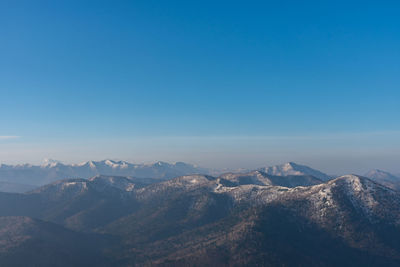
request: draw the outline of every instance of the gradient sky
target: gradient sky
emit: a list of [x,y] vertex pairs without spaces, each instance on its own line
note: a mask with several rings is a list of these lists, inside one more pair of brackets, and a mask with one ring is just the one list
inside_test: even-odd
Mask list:
[[27,162],[38,163],[44,158],[54,158],[69,162],[109,158],[139,162],[161,160],[190,162],[212,167],[242,167],[251,168],[289,161],[303,163],[330,173],[363,172],[374,167],[400,173],[400,5],[398,1],[101,1],[30,1],[6,0],[0,3],[0,162],[11,163]]

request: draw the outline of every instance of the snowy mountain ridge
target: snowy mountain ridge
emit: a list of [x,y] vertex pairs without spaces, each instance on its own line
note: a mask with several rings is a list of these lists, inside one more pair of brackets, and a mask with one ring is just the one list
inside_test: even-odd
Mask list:
[[83,178],[87,179],[97,175],[122,176],[140,178],[165,179],[169,179],[180,176],[191,174],[200,173],[207,174],[209,170],[198,166],[180,162],[173,163],[157,162],[150,164],[135,164],[124,161],[114,161],[109,159],[101,161],[88,161],[77,164],[65,164],[55,160],[47,159],[40,165],[23,164],[15,165],[10,165],[0,164],[0,181],[24,184],[30,184],[38,186],[47,184],[59,180],[70,178]]

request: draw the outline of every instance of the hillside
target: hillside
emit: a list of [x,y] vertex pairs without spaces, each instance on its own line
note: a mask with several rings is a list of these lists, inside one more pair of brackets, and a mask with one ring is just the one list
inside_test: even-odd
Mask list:
[[[68,179],[55,182],[24,194],[10,193],[0,193],[0,215],[3,221],[3,241],[9,249],[3,251],[4,262],[9,259],[15,260],[25,253],[23,248],[31,246],[41,249],[34,241],[42,235],[47,238],[44,244],[49,244],[56,250],[46,257],[57,255],[58,244],[65,244],[66,256],[70,253],[80,259],[73,248],[69,248],[70,238],[82,239],[82,245],[94,242],[95,253],[100,253],[103,260],[115,266],[207,266],[344,266],[350,262],[354,265],[393,266],[400,265],[400,193],[361,176],[347,175],[324,182],[310,175],[274,176],[258,170],[246,173],[229,173],[216,177],[205,175],[187,175],[164,181],[136,179],[118,176],[96,176],[89,179]],[[53,265],[30,256],[42,266]]]

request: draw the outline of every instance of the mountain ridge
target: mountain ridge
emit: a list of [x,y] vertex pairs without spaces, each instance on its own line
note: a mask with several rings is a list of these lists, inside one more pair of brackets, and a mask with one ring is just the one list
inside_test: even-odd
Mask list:
[[260,168],[259,170],[271,175],[281,176],[292,175],[310,175],[315,177],[324,181],[330,180],[332,177],[322,172],[309,167],[304,165],[297,164],[293,162],[289,162],[282,164],[269,167]]
[[[146,184],[143,180],[127,177],[98,175],[88,179],[68,179],[54,182],[24,194],[0,193],[0,219],[6,216],[27,216],[35,220],[44,221],[81,234],[94,234],[100,238],[110,236],[115,241],[102,250],[102,256],[108,259],[116,266],[186,266],[191,264],[219,266],[246,265],[292,265],[316,266],[345,265],[349,259],[356,265],[366,265],[371,260],[381,265],[394,266],[400,264],[400,242],[392,239],[400,236],[400,192],[386,187],[368,178],[357,175],[346,175],[327,181],[322,181],[312,176],[272,176],[259,170],[247,173],[225,174],[217,177],[197,174],[177,177],[169,180],[156,180]],[[63,230],[46,241],[52,244],[59,238],[61,243],[64,238]],[[318,244],[325,244],[333,250],[336,257]],[[12,238],[5,238],[5,245],[10,246]],[[22,236],[17,231],[16,238]],[[52,264],[41,264],[48,267]]]

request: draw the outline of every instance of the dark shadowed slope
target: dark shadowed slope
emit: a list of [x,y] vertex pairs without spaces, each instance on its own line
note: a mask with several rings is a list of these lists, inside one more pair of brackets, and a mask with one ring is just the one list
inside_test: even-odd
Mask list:
[[108,266],[112,263],[106,258],[102,252],[103,246],[107,243],[103,237],[94,235],[87,235],[71,231],[57,225],[50,223],[25,217],[0,217],[0,265],[3,266]]

